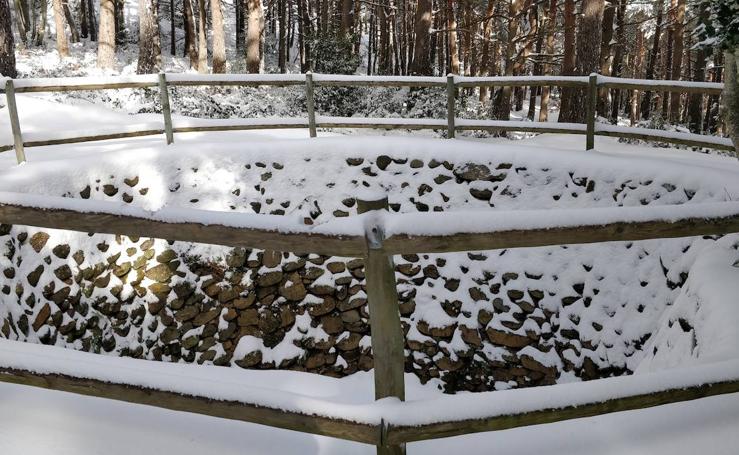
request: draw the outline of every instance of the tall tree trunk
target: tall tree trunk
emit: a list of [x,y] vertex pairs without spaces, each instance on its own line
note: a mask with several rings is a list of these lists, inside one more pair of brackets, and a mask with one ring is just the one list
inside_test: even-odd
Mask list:
[[[600,64],[599,74],[606,75],[611,72],[612,60],[612,52],[613,28],[616,9],[616,1],[608,0],[605,4],[602,21],[602,33],[600,49]],[[598,91],[597,112],[599,116],[607,117],[609,90],[602,86]]]
[[[611,73],[611,77],[620,77],[622,71],[625,41],[625,18],[626,4],[627,0],[619,0],[616,19],[616,38],[615,49]],[[621,91],[615,88],[612,92],[612,99],[610,119],[615,124],[618,120]]]
[[279,29],[278,50],[278,68],[281,73],[286,73],[287,69],[286,67],[287,63],[287,25],[286,4],[286,0],[278,0]]
[[115,29],[115,0],[100,0],[99,36],[97,58],[97,66],[106,69],[112,69],[115,65],[116,42]]
[[207,33],[207,15],[205,3],[205,0],[198,0],[198,58],[197,71],[200,73],[207,73],[208,71]]
[[460,67],[459,62],[459,55],[457,39],[457,25],[454,0],[447,0],[447,9],[446,13],[447,17],[448,41],[449,63],[448,72],[452,74],[459,74]]
[[122,45],[126,43],[126,31],[124,11],[124,0],[115,0],[115,22],[116,44]]
[[[170,53],[172,56],[176,56],[176,32],[175,19],[176,15],[175,0],[169,0],[170,12]],[[237,0],[237,4],[239,3]]]
[[[546,32],[546,61],[549,62],[553,59],[554,49],[554,37],[556,26],[557,0],[550,0],[545,26]],[[544,122],[548,121],[548,116],[550,92],[550,86],[541,86],[541,94],[539,120],[540,122]],[[547,62],[544,66],[544,75],[551,75],[551,65]]]
[[299,36],[303,49],[303,55],[301,59],[301,71],[304,73],[311,70],[312,57],[311,53],[312,45],[311,41],[313,33],[308,7],[307,0],[298,0],[299,16],[300,16],[299,25]]
[[81,38],[88,38],[89,34],[88,30],[87,11],[87,0],[81,0],[79,7],[79,16],[80,24]]
[[226,73],[226,54],[224,28],[224,21],[221,3],[221,0],[210,0],[212,27],[212,50],[213,54],[212,63],[213,68],[212,69],[213,73]]
[[[577,56],[575,73],[579,75],[587,75],[591,73],[597,73],[599,69],[602,19],[604,6],[604,0],[582,0],[582,17],[577,38]],[[566,122],[585,123],[586,101],[585,90],[577,90],[573,92],[572,101],[567,111],[563,110],[560,115],[560,120]]]
[[[692,133],[700,134],[702,130],[702,118],[703,96],[701,93],[689,94],[688,113],[688,118],[689,128]],[[707,46],[699,46],[696,50],[696,56],[693,75],[693,81],[700,82],[704,82],[706,78],[706,74]],[[699,19],[699,23],[705,23],[708,19],[709,12],[707,3],[700,3],[696,6],[701,10],[698,13]]]
[[[675,20],[673,33],[673,37],[672,74],[672,78],[676,80],[681,79],[681,73],[683,52],[684,48],[683,43],[686,0],[677,0],[677,8],[675,12]],[[681,93],[677,92],[671,92],[670,113],[669,117],[671,122],[676,123],[680,121],[680,107]]]
[[347,39],[353,27],[354,16],[353,18],[354,7],[353,0],[341,0],[342,7],[341,12],[340,35],[342,38]]
[[[482,60],[482,76],[488,76],[491,74],[491,42],[493,20],[493,16],[495,5],[495,0],[488,0],[485,15],[485,20],[483,26]],[[480,102],[484,103],[488,101],[490,91],[489,87],[480,87],[479,98]]]
[[246,64],[248,73],[259,73],[261,65],[261,43],[262,23],[263,13],[261,0],[247,0],[248,20],[246,51]]
[[[636,76],[638,69],[643,65],[644,61],[645,36],[643,30],[637,28],[636,50],[633,68],[633,75]],[[631,126],[635,125],[639,118],[639,90],[633,90],[631,94],[631,99],[630,122]]]
[[5,77],[15,78],[17,76],[14,38],[12,29],[11,12],[8,0],[0,0],[0,74]]
[[65,29],[65,19],[63,9],[62,0],[52,0],[52,1],[56,32],[56,38],[57,50],[60,58],[64,58],[70,55],[68,42]]
[[[90,37],[90,41],[98,41],[98,31],[95,17],[96,19],[94,4],[93,0],[88,0],[87,10],[88,14],[88,22]],[[46,0],[42,0],[43,4]],[[82,0],[80,1],[86,1]]]
[[235,47],[237,56],[243,54],[245,43],[245,31],[246,27],[245,22],[245,10],[244,6],[245,0],[235,0]]
[[44,43],[45,33],[47,25],[47,16],[48,0],[40,0],[40,5],[39,20],[36,25],[35,40],[35,46],[42,46]]
[[189,57],[190,68],[197,68],[198,64],[197,39],[195,29],[195,23],[193,6],[191,0],[183,0],[184,18],[184,24],[186,36],[185,37],[185,51]]
[[14,0],[15,11],[16,25],[21,43],[24,44],[27,42],[27,36],[29,25],[29,15],[27,6],[27,2],[24,0]]
[[[645,78],[648,79],[654,79],[655,71],[659,50],[660,39],[662,30],[663,12],[664,7],[663,4],[664,0],[656,0],[656,22],[652,47],[649,59],[647,63]],[[641,111],[642,120],[649,118],[650,114],[652,99],[652,92],[646,91],[642,100]]]
[[723,109],[725,113],[727,130],[732,140],[735,150],[736,155],[739,159],[739,60],[739,45],[735,45],[729,48],[724,52],[725,76],[723,95]]
[[392,70],[391,55],[390,42],[389,17],[387,9],[387,0],[379,0],[378,7],[380,37],[378,50],[379,50],[377,62],[378,66],[378,74],[384,75],[391,74]]
[[[570,76],[575,74],[575,65],[576,61],[575,48],[575,30],[576,24],[574,0],[564,0],[564,34],[563,49],[564,53],[561,70],[561,74],[565,76]],[[562,113],[568,113],[572,111],[573,98],[577,90],[572,88],[563,88],[561,93],[560,114],[558,118],[559,122],[570,121],[566,114],[563,118]]]
[[[511,0],[509,6],[505,61],[505,76],[512,76],[514,73],[516,46],[516,39],[518,32],[518,16],[522,9],[523,5],[523,0]],[[510,86],[504,86],[497,94],[498,99],[493,103],[494,117],[503,120],[509,120],[511,108],[511,95],[512,91]]]
[[414,50],[411,73],[415,75],[432,75],[432,64],[430,60],[430,33],[433,21],[432,3],[431,0],[418,0],[415,16],[415,41]]
[[63,0],[62,3],[63,10],[66,21],[70,28],[71,42],[75,43],[80,41],[80,37],[74,21],[74,18],[68,4],[68,0]]
[[[541,74],[540,62],[540,57],[543,41],[543,37],[539,28],[538,17],[538,8],[536,3],[534,3],[529,10],[529,14],[530,34],[533,34],[526,47],[527,51],[526,58],[529,59],[531,48],[535,40],[535,52],[537,56],[535,61],[532,65],[532,75],[536,76]],[[534,121],[536,104],[537,90],[538,87],[529,87],[529,104],[527,113],[527,117],[530,121]]]
[[138,4],[139,8],[139,52],[137,68],[137,74],[150,74],[159,72],[162,68],[162,63],[160,34],[158,12],[158,0],[139,0]]
[[320,0],[321,3],[320,8],[320,26],[321,34],[325,35],[328,34],[329,28],[329,0]]

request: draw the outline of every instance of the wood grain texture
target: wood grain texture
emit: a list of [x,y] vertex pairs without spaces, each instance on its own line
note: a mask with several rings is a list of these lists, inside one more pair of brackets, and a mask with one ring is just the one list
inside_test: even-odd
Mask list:
[[721,95],[722,91],[722,88],[702,87],[695,87],[687,85],[673,84],[650,84],[647,80],[636,82],[624,80],[620,81],[599,82],[597,86],[608,88],[638,90],[646,91],[667,92],[696,93],[701,93],[711,95]]
[[5,92],[9,116],[14,143],[13,147],[15,150],[17,162],[19,164],[26,161],[24,146],[17,107],[14,84],[12,79],[6,81]]
[[496,415],[489,418],[438,423],[419,426],[389,426],[386,430],[388,443],[408,442],[441,438],[487,431],[496,431],[526,426],[550,423],[573,419],[589,417],[616,412],[648,408],[673,403],[699,399],[712,396],[739,392],[739,380],[735,380],[685,388],[678,388],[655,392],[560,408],[544,408],[539,410],[507,415]]
[[159,84],[156,82],[117,82],[113,83],[102,83],[70,85],[39,84],[39,85],[20,87],[16,88],[16,93],[58,92],[75,91],[116,89],[137,88],[144,88],[155,87]]
[[291,412],[244,402],[215,400],[200,396],[187,395],[119,383],[113,383],[92,379],[53,374],[41,374],[30,371],[6,368],[0,368],[0,382],[5,382],[49,389],[155,407],[259,424],[302,432],[321,435],[370,444],[380,444],[381,426],[372,425],[314,415]]
[[75,143],[101,141],[106,140],[155,135],[164,134],[164,129],[149,129],[145,130],[124,132],[83,136],[67,138],[27,141],[23,142],[25,147],[33,147],[55,145]]
[[141,237],[150,237],[180,241],[238,247],[268,249],[301,253],[314,253],[338,256],[357,257],[363,256],[366,250],[364,237],[356,236],[333,236],[305,233],[283,233],[272,230],[239,228],[215,224],[207,225],[195,223],[170,223],[143,218],[102,213],[84,213],[67,210],[50,210],[6,204],[0,204],[0,222],[7,224],[25,225],[82,232],[90,232]]
[[739,232],[739,216],[719,218],[688,218],[673,222],[663,221],[631,222],[621,222],[602,225],[587,225],[583,226],[500,231],[495,231],[484,233],[461,233],[450,235],[432,235],[424,236],[394,235],[384,240],[382,249],[388,254],[434,253],[473,251],[498,249],[593,243],[616,241],[631,241],[652,239],[686,237],[704,235],[718,235]]
[[[639,132],[639,128],[634,128],[629,131],[596,131],[594,135],[601,136],[618,137],[645,140],[646,141],[656,141],[682,145],[709,148],[721,150],[734,151],[733,146],[729,145],[720,144],[707,140],[706,141],[671,137],[667,136],[661,136],[653,134],[646,134]],[[704,136],[707,138],[716,137],[714,136]]]

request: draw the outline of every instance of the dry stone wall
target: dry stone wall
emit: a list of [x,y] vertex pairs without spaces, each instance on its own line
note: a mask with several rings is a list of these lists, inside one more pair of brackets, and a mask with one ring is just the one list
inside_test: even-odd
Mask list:
[[[373,366],[362,259],[248,249],[232,249],[153,239],[66,232],[0,224],[0,336],[128,357],[262,369],[283,368],[341,377]],[[502,389],[624,374],[633,369],[663,310],[671,304],[687,276],[693,253],[714,240],[709,238],[671,240],[430,255],[407,255],[395,257],[402,322],[406,337],[406,370],[425,380],[440,378],[447,391]],[[239,164],[234,181],[215,178],[207,162],[196,166],[177,165],[174,178],[163,183],[137,174],[92,176],[88,183],[62,195],[69,197],[121,201],[145,206],[152,193],[192,207],[297,216],[308,224],[356,214],[355,193],[364,187],[388,191],[393,211],[440,211],[463,208],[511,209],[688,203],[692,200],[724,200],[721,191],[684,186],[675,182],[617,177],[492,159],[477,162],[367,155],[332,159],[330,166],[307,157]],[[322,188],[321,194],[311,195],[310,188]]]

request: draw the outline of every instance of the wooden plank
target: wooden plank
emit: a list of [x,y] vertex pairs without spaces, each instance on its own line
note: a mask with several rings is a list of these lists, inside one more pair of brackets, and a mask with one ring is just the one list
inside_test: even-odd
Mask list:
[[383,241],[383,251],[387,254],[407,254],[476,251],[510,248],[518,248],[620,241],[629,241],[709,235],[719,235],[739,232],[739,215],[719,218],[688,218],[672,222],[666,221],[620,222],[602,225],[586,225],[571,227],[544,228],[502,231],[493,231],[485,233],[462,233],[450,235],[432,235],[424,236],[392,235]]
[[678,83],[673,84],[665,83],[669,81],[659,81],[641,80],[635,81],[623,80],[615,81],[610,78],[606,81],[602,81],[597,84],[601,87],[620,89],[636,90],[664,92],[698,93],[712,95],[722,95],[722,88],[718,87],[698,86],[683,85]]
[[67,138],[40,140],[28,141],[24,142],[24,147],[33,147],[74,143],[89,142],[135,137],[164,134],[164,130],[160,129],[151,129],[145,130],[104,134]]
[[447,130],[447,138],[451,139],[455,138],[455,128],[456,106],[456,88],[453,74],[449,74],[447,77],[447,123],[448,121]]
[[308,127],[308,123],[265,123],[263,124],[250,122],[247,120],[242,124],[220,125],[205,125],[174,127],[173,130],[176,133],[192,132],[215,131],[239,131],[248,130],[271,129],[281,129],[304,128]]
[[586,105],[586,150],[590,150],[594,149],[595,123],[597,113],[596,110],[597,97],[598,93],[597,88],[598,74],[591,73],[589,77],[588,89],[586,93],[587,98]]
[[[665,135],[663,136],[656,134],[639,132],[639,128],[633,128],[628,131],[596,131],[594,135],[601,136],[618,137],[636,139],[648,141],[657,141],[682,145],[710,148],[720,150],[735,151],[732,145],[719,144],[706,140],[678,138]],[[704,136],[708,138],[713,136]]]
[[505,415],[497,415],[489,418],[438,423],[418,426],[389,426],[386,430],[386,438],[389,443],[409,442],[455,436],[480,432],[496,431],[533,425],[537,425],[631,410],[643,409],[667,404],[699,399],[712,396],[739,392],[739,380],[728,381],[683,388],[675,388],[657,392],[641,394],[631,396],[561,408],[546,408],[534,411]]
[[271,86],[277,87],[298,86],[303,85],[305,81],[299,80],[269,79],[245,80],[240,80],[236,79],[232,80],[225,80],[215,79],[213,80],[181,81],[174,80],[167,83],[171,86],[188,87],[210,86],[219,87],[248,87]]
[[[360,121],[344,121],[318,121],[317,126],[321,128],[359,128],[382,129],[390,130],[394,129],[413,130],[425,130],[446,129],[449,123],[441,121],[437,124],[427,124],[408,122],[410,123],[380,123],[362,122],[360,118]],[[396,119],[402,122],[403,119]]]
[[[379,399],[392,396],[404,400],[405,396],[404,383],[404,338],[400,319],[396,280],[392,256],[382,253],[383,229],[378,223],[366,227],[367,251],[365,265],[366,287],[370,312],[371,339],[374,362],[375,398]],[[388,206],[387,196],[373,200],[358,200],[358,213],[363,213],[376,210],[386,210]]]
[[407,87],[438,87],[442,88],[446,86],[446,82],[418,81],[407,80],[395,81],[385,81],[361,80],[359,75],[357,79],[347,80],[349,79],[333,80],[314,80],[314,84],[317,86],[329,86],[352,87],[394,87],[398,88]]
[[5,92],[8,110],[14,142],[14,147],[18,165],[26,161],[22,136],[15,95],[14,83],[12,79],[6,80]]
[[306,101],[308,120],[309,130],[309,134],[311,138],[317,137],[316,126],[315,101],[314,92],[314,85],[313,76],[311,72],[307,72],[305,78],[306,76]]
[[456,83],[457,87],[469,88],[480,87],[502,87],[506,86],[513,87],[526,87],[551,86],[581,88],[587,87],[588,83],[576,80],[567,79],[545,78],[538,79],[530,77],[522,78],[518,80],[507,77],[498,79],[494,78],[481,78],[477,80],[469,80],[466,78]]
[[[585,130],[571,128],[559,125],[555,122],[550,122],[551,126],[542,127],[537,125],[533,125],[529,126],[520,124],[526,122],[518,122],[515,124],[505,125],[501,125],[497,123],[492,123],[497,121],[493,121],[487,125],[483,122],[472,124],[456,123],[456,130],[471,131],[512,131],[523,132],[546,133],[581,134],[587,134]],[[537,122],[528,122],[531,123],[539,123]]]
[[114,83],[97,83],[69,85],[65,84],[61,85],[51,84],[41,84],[37,85],[20,87],[16,88],[16,93],[58,92],[73,91],[88,91],[114,89],[139,88],[157,87],[157,82],[118,82]]
[[41,374],[23,370],[0,368],[0,381],[49,389],[155,407],[259,424],[302,432],[321,435],[370,444],[380,444],[381,428],[377,426],[317,416],[285,411],[281,409],[265,407],[243,402],[214,400],[204,397],[187,395],[141,387],[136,387],[120,383],[112,383],[91,379],[52,374]]
[[238,247],[269,249],[280,251],[314,253],[337,256],[360,257],[364,255],[366,250],[365,239],[360,236],[334,236],[306,233],[284,233],[273,230],[240,228],[215,224],[205,225],[191,222],[175,223],[162,222],[144,218],[103,213],[85,213],[69,210],[56,209],[52,210],[8,204],[0,204],[0,222],[7,224],[25,225],[74,231],[124,235],[138,237],[152,237],[171,240]]
[[168,87],[167,88],[166,73],[159,73],[158,78],[160,96],[160,100],[162,108],[162,112],[164,119],[165,131],[167,144],[173,143],[173,134],[171,112]]
[[[392,256],[384,254],[381,249],[383,238],[383,228],[379,223],[368,224],[366,232],[367,252],[365,259],[366,292],[369,306],[375,394],[375,400],[393,396],[403,401],[405,397],[404,376],[405,354],[404,350],[405,342],[400,318],[395,271]],[[359,214],[371,211],[387,211],[389,199],[385,196],[374,200],[358,200],[358,210]],[[402,455],[406,453],[404,444],[388,444],[384,441],[386,434],[383,430],[381,444],[377,444],[377,455]],[[387,430],[383,422],[382,429]]]

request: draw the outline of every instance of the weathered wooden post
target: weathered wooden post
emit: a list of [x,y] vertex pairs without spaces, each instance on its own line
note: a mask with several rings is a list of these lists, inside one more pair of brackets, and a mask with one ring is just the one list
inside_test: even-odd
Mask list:
[[595,73],[591,73],[589,77],[589,82],[587,92],[586,123],[586,150],[594,149],[595,126],[596,114],[597,92],[598,75]]
[[160,72],[158,76],[161,106],[162,104],[162,111],[164,118],[164,122],[167,144],[173,143],[173,132],[170,102],[165,72]]
[[314,103],[314,89],[313,76],[311,72],[307,72],[305,76],[306,80],[306,102],[309,126],[309,133],[311,138],[317,137],[316,128],[315,108]]
[[448,131],[447,138],[450,139],[455,138],[455,118],[456,90],[454,78],[454,74],[447,74],[447,109]]
[[[365,228],[365,236],[367,244],[365,263],[366,292],[368,297],[371,331],[371,340],[374,362],[375,399],[394,397],[405,400],[404,377],[404,348],[405,344],[403,331],[400,319],[395,271],[392,256],[384,253],[382,249],[384,237],[384,230],[381,217],[369,218]],[[387,195],[372,199],[368,198],[358,200],[358,213],[375,211],[379,215],[388,208]],[[405,444],[389,446],[377,446],[377,455],[405,455]]]
[[14,83],[12,79],[8,79],[6,82],[5,91],[8,110],[14,142],[14,147],[18,164],[20,164],[26,161],[22,136],[18,114],[14,87]]

